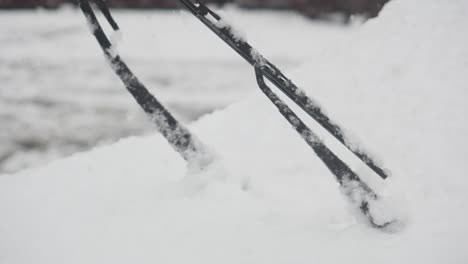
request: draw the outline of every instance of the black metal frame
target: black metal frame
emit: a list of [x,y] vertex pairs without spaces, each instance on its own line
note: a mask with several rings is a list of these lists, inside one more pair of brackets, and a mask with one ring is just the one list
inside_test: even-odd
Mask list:
[[[78,4],[80,8],[85,16],[93,34],[98,42],[106,58],[109,62],[113,70],[123,83],[127,89],[142,108],[154,123],[159,131],[169,142],[174,149],[181,154],[184,159],[190,162],[195,160],[199,160],[200,156],[193,153],[202,153],[207,154],[207,149],[193,136],[191,132],[180,123],[146,88],[133,73],[119,55],[115,53],[116,51],[112,49],[112,45],[98,21],[91,6],[87,0],[78,0]],[[112,17],[108,9],[103,0],[95,0],[97,5],[115,32],[120,29]]]
[[[218,27],[212,20],[220,21],[221,17],[200,2],[188,0],[179,0],[185,7],[248,62],[254,67],[258,86],[262,91],[277,108],[281,114],[293,127],[313,150],[330,171],[334,174],[344,193],[348,198],[360,211],[365,217],[371,226],[382,230],[397,220],[393,220],[382,223],[377,223],[372,213],[372,204],[379,200],[379,196],[365,183],[339,158],[325,145],[315,133],[311,131],[295,113],[265,84],[264,76],[298,105],[381,177],[385,179],[388,175],[386,171],[380,167],[364,152],[352,148],[346,142],[343,131],[337,124],[333,122],[324,113],[321,108],[290,80],[282,74],[280,70],[266,59],[245,41],[235,37],[231,27]],[[110,42],[100,25],[90,5],[88,0],[77,0],[80,7],[90,25],[91,30],[98,42],[112,68],[138,103],[154,122],[158,129],[176,151],[180,153],[184,159],[189,162],[202,160],[204,166],[208,166],[211,161],[203,144],[196,139],[187,128],[181,125],[145,87],[131,71],[112,47]],[[94,0],[101,11],[113,29],[118,30],[118,26],[112,17],[103,0]]]
[[194,0],[179,0],[186,8],[189,11],[218,36],[250,64],[254,66],[259,63],[260,58],[262,66],[260,70],[264,76],[315,120],[365,164],[383,179],[385,179],[390,175],[389,171],[383,168],[366,153],[362,150],[353,148],[346,140],[346,136],[343,129],[336,123],[331,120],[324,112],[320,106],[309,97],[289,79],[273,64],[255,50],[248,42],[238,38],[232,33],[232,28],[228,27],[221,28],[216,26],[207,16],[210,16],[217,21],[221,21],[221,17],[201,2]]

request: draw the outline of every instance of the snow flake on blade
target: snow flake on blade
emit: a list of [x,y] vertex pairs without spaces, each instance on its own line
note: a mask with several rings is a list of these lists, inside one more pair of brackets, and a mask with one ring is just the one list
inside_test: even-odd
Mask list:
[[120,30],[116,30],[112,32],[110,36],[110,40],[111,46],[107,50],[113,59],[119,55],[118,52],[117,48],[119,43],[122,39],[122,35],[123,36]]
[[84,14],[84,15],[86,19],[86,21],[90,31],[94,33],[99,27],[97,24],[98,23],[94,23],[89,14]]
[[252,48],[250,53],[252,57],[255,62],[255,66],[259,67],[263,67],[266,66],[267,63],[265,58],[254,48]]
[[244,33],[233,26],[232,22],[231,22],[224,18],[222,18],[218,20],[214,19],[210,14],[207,14],[207,17],[216,27],[220,29],[224,29],[228,30],[234,39],[236,41],[241,42],[245,42],[248,40],[247,39]]
[[347,197],[353,211],[358,219],[360,219],[373,227],[389,233],[397,232],[404,228],[405,224],[400,218],[395,218],[394,212],[389,212],[389,205],[385,203],[383,197],[378,196],[364,183],[359,180],[354,179],[350,174],[342,178],[340,185],[341,192]]

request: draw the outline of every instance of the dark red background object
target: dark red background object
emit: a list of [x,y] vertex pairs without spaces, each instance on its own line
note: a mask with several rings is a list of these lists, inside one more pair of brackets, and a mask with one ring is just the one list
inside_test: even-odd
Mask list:
[[[368,17],[376,17],[382,8],[389,0],[206,0],[205,3],[212,3],[220,5],[228,3],[233,3],[242,8],[255,9],[259,8],[266,9],[274,9],[295,10],[302,14],[312,18],[323,18],[330,14],[342,14],[346,21],[352,15],[358,14]],[[110,7],[117,8],[178,8],[180,6],[177,0],[108,0],[107,2]],[[50,8],[56,8],[65,3],[73,3],[73,0],[0,0],[0,8],[33,8],[37,7]]]

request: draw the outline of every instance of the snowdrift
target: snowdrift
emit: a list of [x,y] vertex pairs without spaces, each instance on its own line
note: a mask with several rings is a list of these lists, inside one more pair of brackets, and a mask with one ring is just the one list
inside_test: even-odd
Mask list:
[[466,1],[432,1],[392,1],[379,18],[355,29],[345,42],[331,44],[323,54],[294,72],[292,78],[329,111],[329,115],[351,131],[368,148],[375,152],[393,172],[393,177],[383,182],[348,157],[354,169],[386,199],[388,211],[404,221],[405,226],[396,233],[381,233],[360,222],[341,194],[333,177],[276,111],[252,83],[253,92],[249,97],[192,125],[191,129],[217,152],[218,160],[208,171],[191,172],[160,135],[125,139],[111,146],[103,147],[56,162],[42,168],[0,177],[0,263],[319,263],[466,263],[468,239],[466,203],[468,199],[466,172],[468,126],[466,122],[467,105],[468,47],[464,31],[468,21]]

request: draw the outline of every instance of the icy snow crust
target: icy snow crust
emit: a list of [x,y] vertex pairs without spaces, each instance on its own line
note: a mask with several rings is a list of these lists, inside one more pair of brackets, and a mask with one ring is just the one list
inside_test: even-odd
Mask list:
[[204,173],[188,171],[183,161],[159,135],[128,139],[56,162],[43,168],[0,177],[0,263],[299,263],[467,263],[468,228],[466,179],[468,148],[465,137],[468,133],[466,121],[467,106],[468,46],[465,31],[468,21],[466,1],[396,1],[386,7],[380,18],[354,30],[348,41],[329,45],[328,50],[290,76],[326,107],[330,115],[378,152],[394,176],[383,183],[356,163],[353,167],[386,198],[392,213],[405,220],[406,226],[397,233],[381,233],[359,222],[341,194],[333,177],[258,90],[248,98],[202,119],[191,127],[202,140],[218,151],[218,161]]

